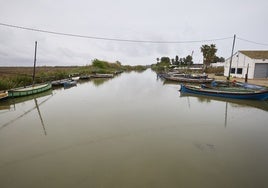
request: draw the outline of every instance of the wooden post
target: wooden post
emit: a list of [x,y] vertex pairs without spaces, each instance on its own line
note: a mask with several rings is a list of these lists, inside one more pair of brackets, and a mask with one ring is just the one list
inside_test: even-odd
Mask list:
[[35,82],[35,72],[36,64],[36,60],[37,46],[37,41],[35,41],[35,48],[34,61],[33,75],[33,79],[32,86],[34,86]]
[[247,66],[247,71],[245,77],[245,83],[247,83],[248,79],[248,75],[249,63]]
[[230,59],[230,64],[229,71],[228,75],[227,80],[230,80],[231,67],[232,63],[233,54],[235,42],[236,36],[235,34],[234,36],[232,48],[232,51]]

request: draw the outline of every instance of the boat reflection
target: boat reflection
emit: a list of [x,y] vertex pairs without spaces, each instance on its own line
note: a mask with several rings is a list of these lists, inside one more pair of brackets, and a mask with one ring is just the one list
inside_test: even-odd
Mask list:
[[31,100],[43,97],[50,95],[52,95],[52,90],[50,90],[40,93],[26,96],[22,97],[10,98],[4,101],[1,101],[0,104],[0,110],[5,110],[15,108],[15,105],[18,104],[26,102],[30,100]]
[[[2,103],[0,103],[0,107],[9,107],[7,109],[11,110],[12,108],[15,112],[16,108],[16,105],[33,100],[35,105],[30,109],[24,112],[20,115],[13,119],[1,125],[0,126],[0,130],[1,130],[6,127],[25,116],[34,110],[37,109],[38,115],[41,122],[44,134],[45,135],[47,135],[47,132],[45,128],[44,120],[43,120],[39,106],[40,106],[49,100],[53,95],[52,91],[50,89],[49,91],[33,95],[23,97],[19,98],[12,98]],[[38,103],[37,99],[42,99],[45,97],[47,96],[49,96],[42,101],[43,102]],[[1,109],[3,108],[0,108]]]
[[189,97],[198,98],[196,99],[200,102],[204,102],[209,103],[213,101],[217,101],[226,102],[232,106],[233,107],[241,108],[246,107],[251,107],[260,109],[264,111],[268,111],[268,101],[249,100],[233,99],[222,98],[206,96],[199,96],[187,93],[181,93],[180,91],[180,97]]
[[97,85],[97,87],[105,83],[106,82],[107,82],[113,78],[95,78],[91,80],[96,87]]

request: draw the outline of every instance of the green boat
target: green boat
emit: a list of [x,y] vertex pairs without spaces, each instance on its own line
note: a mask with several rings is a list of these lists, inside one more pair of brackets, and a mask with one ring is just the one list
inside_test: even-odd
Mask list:
[[21,97],[30,95],[40,93],[48,90],[52,88],[52,87],[51,83],[47,83],[45,84],[37,84],[33,86],[22,87],[20,88],[12,89],[8,91],[8,97]]

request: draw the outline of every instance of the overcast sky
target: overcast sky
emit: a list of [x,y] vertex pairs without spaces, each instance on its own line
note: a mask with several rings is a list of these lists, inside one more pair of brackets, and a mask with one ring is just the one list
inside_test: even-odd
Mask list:
[[[71,34],[97,37],[153,41],[195,41],[231,37],[235,34],[241,38],[267,45],[260,45],[236,39],[235,51],[249,49],[268,49],[268,0],[164,0],[0,0],[0,23]],[[29,66],[33,65],[34,42],[38,40],[37,65],[46,65],[51,66],[62,65],[88,65],[95,58],[112,62],[119,61],[123,64],[135,65],[140,64],[144,65],[155,63],[157,57],[167,56],[173,58],[177,55],[183,57],[190,55],[193,50],[194,63],[202,63],[202,55],[199,48],[204,44],[215,44],[218,49],[217,55],[227,58],[231,55],[232,38],[223,40],[195,43],[183,43],[167,44],[145,43],[121,42],[80,38],[41,33],[8,27],[0,25],[0,66]]]

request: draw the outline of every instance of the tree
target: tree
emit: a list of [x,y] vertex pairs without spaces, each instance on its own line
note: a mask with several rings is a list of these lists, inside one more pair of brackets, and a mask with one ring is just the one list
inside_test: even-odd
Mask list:
[[168,57],[161,57],[161,63],[170,64],[170,58]]
[[213,63],[221,62],[225,62],[225,58],[223,57],[221,57],[215,56],[214,62]]
[[177,54],[175,57],[175,64],[178,65],[179,63],[179,58]]
[[190,55],[186,56],[187,57],[183,60],[185,61],[184,64],[190,66],[188,65],[192,65],[193,64],[192,57],[193,56]]
[[216,50],[216,46],[215,44],[212,44],[208,45],[202,45],[201,50],[202,54],[203,52],[203,57],[204,61],[203,62],[204,66],[204,70],[206,70],[207,66],[208,66],[212,63],[214,62],[216,56],[217,48]]
[[160,59],[158,58],[157,58],[157,62],[158,64]]

